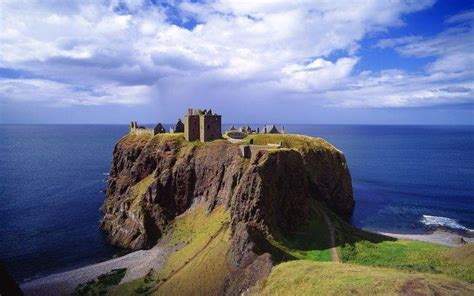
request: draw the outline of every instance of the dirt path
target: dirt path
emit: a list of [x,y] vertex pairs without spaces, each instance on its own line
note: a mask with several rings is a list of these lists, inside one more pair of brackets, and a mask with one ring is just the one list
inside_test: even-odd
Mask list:
[[329,245],[330,249],[329,249],[331,256],[332,261],[335,262],[341,263],[342,262],[339,257],[339,255],[337,251],[335,240],[335,234],[334,227],[331,220],[330,219],[327,215],[326,213],[319,209],[316,210],[321,214],[327,225],[329,234]]

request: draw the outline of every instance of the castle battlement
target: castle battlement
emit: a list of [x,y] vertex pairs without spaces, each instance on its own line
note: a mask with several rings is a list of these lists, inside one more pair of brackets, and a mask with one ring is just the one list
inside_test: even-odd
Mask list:
[[202,142],[206,142],[222,138],[221,127],[221,115],[213,114],[211,109],[207,110],[195,109],[189,109],[185,115],[184,129],[185,137],[187,141],[192,141],[199,140]]

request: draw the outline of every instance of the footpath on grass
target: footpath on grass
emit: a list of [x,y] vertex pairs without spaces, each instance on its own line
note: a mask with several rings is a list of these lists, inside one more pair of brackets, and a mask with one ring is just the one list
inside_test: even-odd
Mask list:
[[319,209],[317,209],[317,210],[323,218],[328,228],[329,236],[329,249],[332,261],[335,262],[341,263],[342,262],[337,251],[335,240],[335,234],[334,227],[331,220],[330,219],[324,212]]

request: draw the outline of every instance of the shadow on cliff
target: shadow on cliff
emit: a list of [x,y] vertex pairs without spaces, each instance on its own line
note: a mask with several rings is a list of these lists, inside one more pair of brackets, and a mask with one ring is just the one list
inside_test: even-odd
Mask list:
[[[387,241],[394,241],[397,239],[374,233],[362,230],[355,227],[341,218],[322,204],[315,202],[310,212],[311,213],[307,221],[292,231],[282,234],[275,230],[268,239],[272,247],[269,249],[276,263],[298,259],[307,259],[319,261],[331,261],[329,250],[331,248],[329,227],[333,227],[335,247],[350,247],[361,241],[378,244]],[[323,218],[321,210],[330,218],[332,225],[328,226]]]
[[19,296],[24,295],[22,291],[19,286],[12,277],[7,270],[6,264],[4,262],[0,261],[0,295],[9,295],[14,296],[18,295]]

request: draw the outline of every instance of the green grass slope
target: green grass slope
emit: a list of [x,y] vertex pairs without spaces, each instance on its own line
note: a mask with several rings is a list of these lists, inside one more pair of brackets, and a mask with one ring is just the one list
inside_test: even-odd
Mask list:
[[109,295],[216,295],[221,288],[225,277],[229,271],[226,259],[230,243],[229,213],[222,207],[218,207],[208,214],[206,205],[200,205],[175,219],[169,230],[169,246],[177,246],[179,249],[168,257],[163,268],[158,271],[152,271],[145,277],[116,287]]
[[277,262],[299,259],[304,259],[316,261],[331,261],[328,242],[329,242],[328,228],[320,214],[313,208],[312,214],[305,224],[301,225],[296,231],[285,236],[278,234],[268,237],[269,243],[279,250],[279,252],[274,254],[274,256]]
[[406,272],[393,269],[362,266],[358,265],[298,260],[281,264],[273,268],[271,275],[252,292],[257,295],[364,295],[474,295],[474,285],[445,276]]
[[[347,263],[381,267],[385,267],[404,270],[438,274],[445,274],[474,284],[474,245],[470,244],[463,247],[451,248],[426,242],[403,240],[399,240],[361,230],[356,228],[339,218],[328,210],[325,210],[330,214],[336,229],[336,238],[342,261]],[[463,254],[463,260],[458,260],[461,256],[457,253]]]

